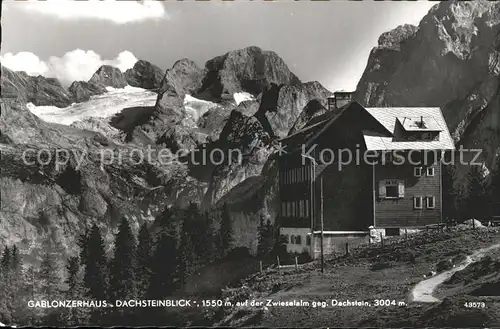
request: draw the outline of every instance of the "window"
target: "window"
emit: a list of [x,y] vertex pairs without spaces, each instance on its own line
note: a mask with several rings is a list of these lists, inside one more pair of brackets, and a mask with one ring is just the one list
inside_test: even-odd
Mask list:
[[311,237],[312,236],[308,235],[306,237],[306,245],[309,245],[307,246],[311,245]]
[[309,217],[309,200],[305,200],[305,217]]
[[292,217],[296,217],[296,203],[294,200],[292,203],[292,208],[291,206],[292,210]]
[[429,209],[434,209],[435,207],[435,197],[433,196],[427,196],[426,199],[426,208]]
[[414,167],[414,176],[417,177],[421,177],[422,175],[422,167]]
[[296,242],[296,237],[293,235],[291,235],[290,239],[290,243],[293,244],[297,243]]
[[281,213],[283,217],[286,217],[286,204],[287,203],[283,202],[281,204]]
[[423,133],[422,136],[422,140],[427,141],[431,141],[433,140],[433,136],[432,133],[426,132],[427,133]]
[[300,245],[301,243],[301,236],[299,235],[295,237],[295,240],[296,244]]
[[303,200],[300,200],[299,203],[299,217],[303,217],[304,215],[304,207]]
[[422,201],[422,197],[420,196],[415,196],[414,199],[414,209],[421,209],[423,208]]
[[386,228],[385,231],[385,235],[388,236],[399,236],[400,234],[400,229],[398,228]]
[[379,182],[379,197],[382,198],[387,198],[391,199],[398,198],[403,198],[404,196],[404,181],[402,180],[383,180]]
[[287,217],[292,217],[292,205],[291,207],[292,203],[291,202],[287,202]]
[[287,234],[288,235],[284,235],[285,244],[286,242],[288,245],[289,241],[289,235]]
[[435,175],[435,168],[433,167],[428,167],[427,170],[427,176],[430,176],[431,177]]

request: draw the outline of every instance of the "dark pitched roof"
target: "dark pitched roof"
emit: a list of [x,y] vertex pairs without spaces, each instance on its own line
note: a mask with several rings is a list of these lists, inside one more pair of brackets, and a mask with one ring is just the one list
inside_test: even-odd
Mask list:
[[[362,131],[367,149],[374,150],[382,150],[437,149],[449,150],[454,149],[454,144],[448,129],[440,108],[404,107],[365,108],[355,101],[354,101],[338,109],[326,113],[312,119],[299,131],[280,140],[285,147],[286,153],[292,153],[300,149],[302,145],[308,146],[319,136],[325,131],[352,106],[359,106],[372,116],[380,125],[385,134],[366,130]],[[438,141],[417,141],[413,142],[393,141],[396,121],[404,117],[412,118],[419,117],[424,117],[432,126],[432,131],[439,131],[440,137]]]

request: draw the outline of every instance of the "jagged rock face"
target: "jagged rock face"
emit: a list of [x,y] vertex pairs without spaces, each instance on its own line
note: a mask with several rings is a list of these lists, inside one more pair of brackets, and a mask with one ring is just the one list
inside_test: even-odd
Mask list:
[[[182,168],[171,165],[168,169],[163,167],[149,164],[136,164],[126,157],[121,164],[107,163],[101,168],[98,160],[100,149],[89,150],[82,162],[76,161],[81,155],[75,155],[68,164],[57,167],[52,164],[40,167],[33,158],[28,158],[32,165],[23,162],[21,154],[24,148],[18,144],[16,149],[2,149],[2,176],[0,180],[0,187],[2,194],[2,210],[0,214],[0,246],[16,244],[24,251],[34,256],[42,244],[48,240],[62,247],[62,253],[74,254],[78,235],[95,222],[102,228],[108,242],[112,242],[112,235],[120,218],[126,216],[136,230],[144,221],[149,220],[167,204],[177,203],[177,194],[188,194],[195,199],[196,195],[192,192],[193,186],[197,186],[199,192],[203,193],[203,186],[195,182],[187,185],[182,177]],[[197,195],[199,200],[203,195]]]
[[161,145],[169,149],[174,153],[180,150],[187,151],[191,151],[198,148],[207,141],[207,135],[192,129],[189,129],[185,127],[175,126],[165,132],[156,142],[157,145]]
[[163,70],[157,66],[147,61],[140,60],[136,62],[133,68],[126,70],[125,77],[129,85],[132,86],[147,89],[158,89],[161,85],[164,74]]
[[37,106],[53,105],[59,107],[65,107],[71,104],[73,101],[71,94],[66,90],[64,88],[56,78],[46,78],[41,76],[33,77],[28,75],[24,72],[14,72],[2,66],[1,67],[1,90],[2,98],[16,99],[18,98],[26,102],[30,102]]
[[[174,95],[182,98],[187,94],[194,94],[201,86],[202,80],[205,74],[205,70],[201,69],[192,61],[188,59],[181,59],[174,64],[171,69],[167,70],[163,79],[162,82],[159,93],[160,95],[167,94],[166,96],[172,96]],[[162,96],[157,99],[161,101]]]
[[0,129],[2,133],[3,144],[7,142],[12,145],[21,144],[25,144],[36,145],[40,147],[57,145],[63,147],[83,147],[89,143],[92,145],[96,132],[84,131],[63,125],[53,124],[45,122],[30,112],[25,103],[20,99],[5,99],[0,105],[2,114],[0,117]]
[[257,47],[248,47],[243,49],[232,51],[208,61],[205,66],[207,71],[200,93],[206,97],[218,100],[225,99],[232,99],[234,93],[244,91],[256,96],[266,90],[273,83],[279,85],[283,84],[290,85],[300,84],[300,80],[292,73],[284,62],[276,53],[269,51],[264,51]]
[[[209,134],[209,141],[217,141],[229,118],[232,111],[227,107],[219,107],[210,110],[202,116],[198,122],[198,126]],[[259,108],[259,101],[242,101],[234,110],[239,112],[247,116],[252,116],[256,114]]]
[[96,71],[88,82],[98,85],[102,85],[111,87],[116,88],[123,88],[127,85],[127,81],[125,77],[121,71],[117,68],[112,66],[107,65],[103,65]]
[[252,116],[248,116],[237,110],[233,110],[230,115],[218,141],[213,144],[213,148],[220,149],[226,151],[225,159],[224,163],[215,166],[205,200],[206,204],[214,204],[231,189],[249,177],[260,175],[267,158],[271,152],[269,135],[265,131],[257,118]]
[[78,129],[92,131],[100,133],[104,136],[113,140],[122,140],[122,135],[120,131],[109,124],[107,119],[90,117],[79,121],[74,122],[70,126]]
[[324,102],[323,103],[317,99],[314,99],[308,102],[287,135],[292,135],[300,130],[313,118],[321,115],[329,111],[323,106]]
[[74,81],[71,85],[68,90],[72,95],[75,102],[84,102],[89,100],[91,96],[98,95],[105,93],[106,89],[104,85],[95,84],[83,81]]
[[200,87],[204,74],[204,70],[200,69],[193,61],[187,59],[183,59],[176,62],[171,69],[167,71],[162,81],[154,111],[148,122],[141,126],[143,130],[151,139],[156,140],[175,125],[180,124],[182,120],[187,116],[183,106],[185,94],[193,94]]
[[[30,112],[23,100],[6,99],[1,104],[0,128],[2,132],[0,147],[2,153],[0,185],[2,196],[2,208],[0,212],[0,247],[16,244],[25,252],[35,257],[43,244],[49,240],[59,247],[64,254],[73,254],[76,250],[76,237],[95,222],[102,228],[108,242],[112,242],[112,235],[120,218],[125,215],[136,229],[146,220],[152,220],[154,215],[163,209],[166,204],[186,204],[186,196],[201,203],[207,185],[188,177],[185,166],[176,162],[165,165],[157,161],[153,152],[152,161],[140,162],[133,155],[138,147],[115,144],[112,140],[97,132],[44,122]],[[69,161],[57,166],[53,161],[44,166],[34,158],[41,149],[50,151],[53,160],[56,152],[68,151]],[[23,161],[23,151],[29,149],[27,161]]]
[[372,51],[367,67],[358,85],[354,98],[364,105],[375,106],[440,106],[455,139],[469,145],[477,144],[477,140],[486,140],[486,136],[492,140],[484,145],[489,163],[494,150],[499,147],[498,140],[500,123],[498,117],[499,109],[496,100],[499,90],[500,60],[500,3],[485,1],[465,2],[440,2],[423,18],[416,31],[411,27],[400,27],[394,31],[384,35],[379,42],[379,46]]
[[319,82],[309,82],[302,84],[293,86],[285,85],[278,89],[272,88],[267,92],[273,96],[270,100],[264,93],[262,100],[260,114],[264,113],[272,131],[277,137],[284,137],[288,135],[290,129],[295,123],[308,103],[313,100],[318,100],[324,108],[326,106],[327,98],[333,94],[324,88]]

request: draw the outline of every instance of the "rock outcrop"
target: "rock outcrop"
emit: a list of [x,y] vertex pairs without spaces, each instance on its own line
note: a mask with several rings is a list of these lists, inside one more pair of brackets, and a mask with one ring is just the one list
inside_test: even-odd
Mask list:
[[203,85],[199,92],[204,97],[217,100],[228,99],[232,99],[234,94],[242,91],[247,92],[255,96],[261,93],[270,87],[271,83],[277,84],[296,85],[301,83],[299,79],[291,72],[285,63],[275,52],[269,51],[264,51],[257,47],[254,46],[229,52],[224,55],[216,57],[208,61],[205,66],[207,73],[203,81]]
[[[281,138],[287,136],[291,128],[299,118],[303,110],[311,100],[316,100],[320,103],[322,107],[326,107],[327,97],[334,95],[322,86],[319,82],[308,82],[297,85],[283,85],[276,90],[272,89],[268,92],[272,96],[269,100],[264,93],[258,116],[261,118],[261,121],[267,121],[274,135]],[[304,124],[299,122],[299,125]]]
[[440,106],[455,140],[463,144],[467,148],[477,146],[483,148],[487,163],[491,164],[493,156],[500,146],[500,109],[499,105],[500,83],[500,3],[482,0],[471,2],[454,1],[437,3],[422,20],[417,28],[409,26],[403,26],[381,36],[378,47],[372,50],[367,67],[358,85],[354,98],[366,106]]
[[26,102],[30,102],[38,106],[53,105],[59,107],[65,107],[73,103],[72,95],[65,89],[57,79],[53,78],[46,78],[42,76],[33,77],[28,75],[24,72],[14,72],[3,66],[1,66],[1,80],[2,98],[11,99],[16,99],[18,98]]
[[104,85],[98,84],[82,81],[74,81],[70,86],[68,90],[72,95],[75,102],[79,103],[87,101],[93,96],[102,94],[106,92],[106,89]]
[[127,81],[125,77],[121,71],[117,68],[109,65],[103,65],[96,71],[88,82],[93,84],[107,86],[115,88],[123,88],[128,85]]
[[[0,212],[0,247],[15,244],[25,253],[30,255],[29,260],[38,258],[42,246],[49,241],[55,245],[64,256],[76,253],[76,238],[87,228],[96,223],[102,230],[107,242],[111,242],[115,226],[123,216],[128,217],[135,231],[144,221],[151,220],[167,204],[186,203],[186,198],[177,196],[189,196],[193,200],[202,200],[207,185],[188,177],[186,167],[176,162],[164,165],[152,154],[152,161],[136,161],[137,147],[118,144],[101,133],[58,124],[44,122],[29,111],[23,98],[2,99],[0,125],[2,133],[0,140],[1,162],[0,190],[2,194],[2,208]],[[85,121],[74,125],[91,125],[97,122]],[[42,154],[43,164],[35,158],[38,152]],[[100,126],[104,132],[106,127]]]
[[164,75],[164,71],[157,66],[147,61],[140,60],[135,63],[133,68],[126,70],[125,75],[126,80],[130,86],[142,88],[147,89],[158,89],[161,85],[162,80]]

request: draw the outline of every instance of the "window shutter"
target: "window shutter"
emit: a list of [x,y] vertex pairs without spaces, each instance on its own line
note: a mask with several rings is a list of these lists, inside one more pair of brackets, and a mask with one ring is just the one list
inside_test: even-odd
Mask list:
[[405,189],[404,180],[399,180],[398,183],[398,194],[399,198],[403,198],[404,197]]
[[381,198],[385,198],[386,196],[386,190],[385,181],[381,180],[383,181],[379,181],[379,197]]

